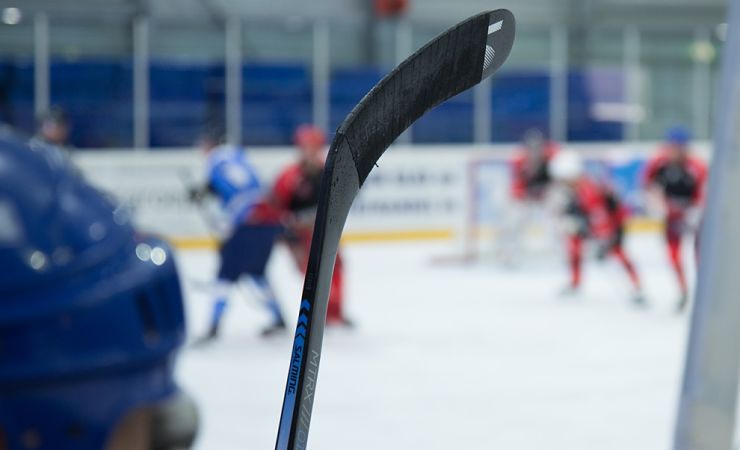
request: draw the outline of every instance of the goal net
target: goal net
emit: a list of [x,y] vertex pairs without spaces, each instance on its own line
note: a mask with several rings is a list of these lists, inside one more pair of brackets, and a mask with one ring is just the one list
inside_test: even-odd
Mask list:
[[516,265],[538,263],[545,261],[550,261],[560,254],[557,237],[553,202],[549,197],[538,201],[516,201],[512,199],[511,192],[512,177],[511,172],[511,164],[512,152],[498,152],[477,155],[470,160],[467,167],[466,220],[463,232],[464,244],[464,252],[468,260]]

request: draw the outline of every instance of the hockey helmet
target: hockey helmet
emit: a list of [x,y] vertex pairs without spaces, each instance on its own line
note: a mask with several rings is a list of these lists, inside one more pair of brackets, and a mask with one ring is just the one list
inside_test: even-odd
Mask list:
[[294,142],[297,147],[304,149],[316,149],[323,148],[326,143],[326,135],[322,130],[315,126],[308,124],[304,124],[297,128],[294,135]]
[[690,131],[686,128],[682,126],[673,126],[668,129],[665,134],[665,140],[669,143],[674,145],[677,147],[685,147],[689,143],[691,139],[691,135]]
[[[42,145],[30,147],[7,132],[0,132],[0,267],[0,386],[0,448],[11,450],[32,450],[103,449],[118,423],[135,410],[162,406],[182,397],[172,374],[177,349],[183,344],[185,328],[182,298],[176,269],[169,247],[162,241],[137,235],[124,214],[119,214],[109,200],[83,180],[70,164]],[[152,431],[152,439],[193,439],[195,424],[185,434],[162,437],[159,430]],[[193,404],[188,402],[190,413],[191,423],[198,424]],[[163,419],[153,412],[152,421]]]
[[551,161],[549,166],[550,174],[554,179],[561,181],[572,181],[577,179],[583,175],[584,171],[584,165],[582,159],[579,154],[571,150],[564,150],[556,154]]

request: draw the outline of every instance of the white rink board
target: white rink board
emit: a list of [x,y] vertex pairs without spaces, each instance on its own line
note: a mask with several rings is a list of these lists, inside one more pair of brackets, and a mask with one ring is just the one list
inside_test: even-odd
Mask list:
[[[347,224],[347,232],[417,231],[461,228],[464,217],[465,177],[466,165],[474,150],[469,147],[453,149],[445,147],[421,150],[404,148],[391,149],[379,162],[380,169],[372,172],[355,202]],[[192,150],[172,151],[96,152],[76,154],[76,161],[91,181],[133,209],[137,224],[144,229],[171,237],[186,238],[208,237],[208,231],[195,206],[188,202],[186,189],[181,173],[189,173],[191,178],[203,179],[203,156]],[[250,157],[257,168],[265,186],[269,187],[282,167],[294,160],[296,152],[291,148],[250,149]]]
[[[514,149],[513,145],[476,146],[471,145],[398,146],[387,151],[369,177],[355,202],[346,227],[347,233],[417,232],[448,231],[458,236],[465,227],[468,213],[469,167],[472,161],[487,158],[506,162]],[[74,157],[86,176],[94,183],[133,209],[136,223],[143,229],[173,238],[205,238],[209,236],[208,230],[197,209],[188,200],[181,173],[188,173],[190,177],[203,179],[203,161],[202,154],[190,149],[149,151],[135,150],[77,152]],[[633,144],[616,144],[612,143],[565,145],[589,156],[602,158],[618,163],[645,156],[658,147],[658,142]],[[266,186],[270,185],[279,170],[295,158],[294,148],[250,148],[250,155]],[[706,144],[696,147],[706,155]]]

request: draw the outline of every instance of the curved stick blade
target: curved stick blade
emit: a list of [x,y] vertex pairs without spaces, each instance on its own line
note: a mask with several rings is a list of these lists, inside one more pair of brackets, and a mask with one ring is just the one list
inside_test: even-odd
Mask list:
[[507,9],[478,14],[451,28],[418,50],[384,78],[360,101],[338,129],[331,146],[324,171],[305,281],[275,450],[306,449],[317,378],[330,285],[339,241],[352,201],[377,161],[392,142],[409,126],[431,108],[455,95],[468,89],[496,71],[504,62],[512,48],[515,30],[514,17]]

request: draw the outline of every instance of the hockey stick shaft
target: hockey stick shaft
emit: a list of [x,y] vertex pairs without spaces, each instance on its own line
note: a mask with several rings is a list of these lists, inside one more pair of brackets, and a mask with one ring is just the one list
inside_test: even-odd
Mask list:
[[338,129],[330,149],[323,175],[316,218],[280,422],[276,450],[301,450],[306,448],[315,392],[331,278],[340,237],[354,197],[384,151],[404,130],[431,108],[478,83],[501,66],[511,50],[514,36],[514,17],[508,10],[497,10],[476,15],[448,30],[417,51],[379,82],[352,111]]
[[[204,207],[202,201],[190,201],[190,203],[194,203],[198,215],[205,226],[209,237],[215,241],[220,241],[220,234],[217,219],[210,214]],[[177,171],[178,178],[183,186],[188,192],[196,186],[196,185],[189,171],[186,169]]]

